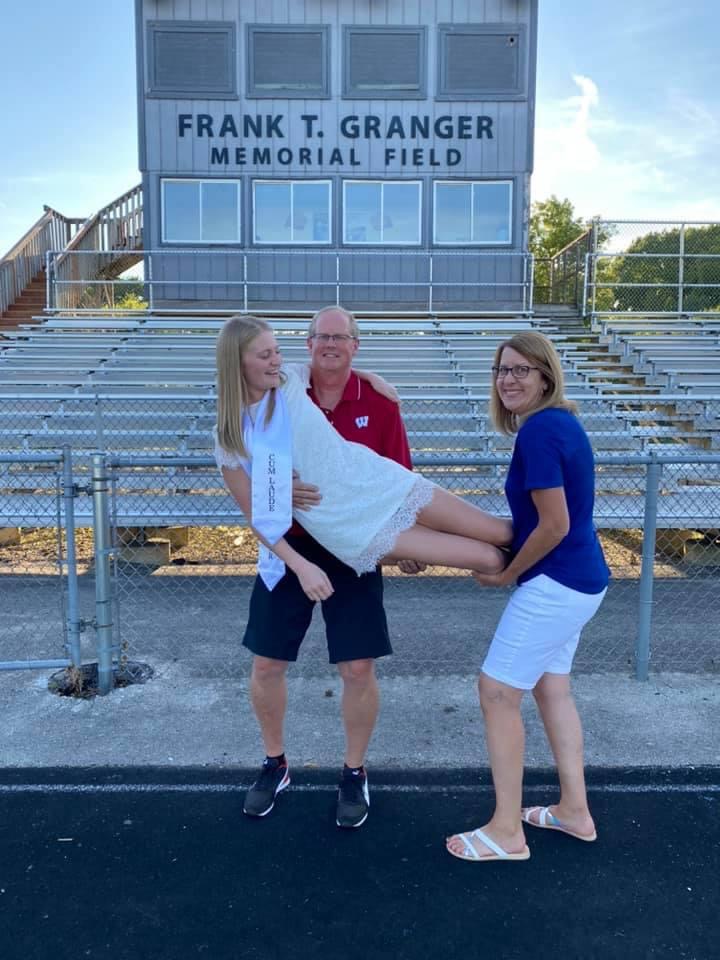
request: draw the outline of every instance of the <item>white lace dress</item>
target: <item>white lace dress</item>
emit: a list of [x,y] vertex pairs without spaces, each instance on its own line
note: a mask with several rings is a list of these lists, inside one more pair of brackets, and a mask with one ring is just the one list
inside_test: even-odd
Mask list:
[[[292,465],[304,482],[318,485],[323,499],[316,507],[294,514],[308,532],[327,549],[359,574],[373,570],[381,558],[390,552],[399,534],[413,525],[419,511],[431,501],[435,487],[433,483],[363,445],[344,440],[307,395],[309,368],[304,365],[288,365],[282,368],[286,378],[283,388],[292,427]],[[215,436],[215,458],[219,467],[242,468],[242,458],[221,448]]]

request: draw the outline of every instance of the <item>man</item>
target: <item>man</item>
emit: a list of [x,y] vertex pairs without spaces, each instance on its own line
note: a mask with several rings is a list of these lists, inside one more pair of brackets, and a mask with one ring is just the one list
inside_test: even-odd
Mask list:
[[[369,812],[369,789],[364,764],[366,751],[378,716],[379,694],[373,660],[392,653],[383,603],[382,570],[359,576],[319,544],[295,522],[285,537],[297,551],[326,570],[335,592],[322,603],[330,663],[336,663],[343,683],[342,712],[346,742],[345,758],[338,791],[336,820],[338,827],[355,828],[364,824]],[[291,782],[284,750],[284,722],[287,700],[286,676],[289,663],[295,660],[311,620],[314,604],[304,593],[295,575],[289,569],[271,593],[256,577],[243,644],[254,653],[251,677],[251,701],[260,727],[267,755],[259,776],[246,795],[243,810],[249,816],[263,817],[272,810],[276,795]],[[307,393],[345,439],[364,444],[410,468],[410,452],[398,405],[377,393],[351,370],[359,342],[358,326],[352,314],[340,307],[325,307],[312,320],[307,341],[310,356],[311,382]],[[319,490],[296,477],[293,490],[293,507],[310,510],[321,498]],[[403,560],[401,567],[407,574],[421,571],[422,565]]]

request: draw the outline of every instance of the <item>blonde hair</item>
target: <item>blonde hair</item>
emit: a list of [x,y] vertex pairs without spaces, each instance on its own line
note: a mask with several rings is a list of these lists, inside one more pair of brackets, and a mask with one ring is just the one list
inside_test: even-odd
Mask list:
[[357,322],[353,314],[349,311],[339,305],[329,305],[322,308],[316,312],[311,321],[308,336],[311,337],[315,334],[317,323],[321,316],[330,312],[337,312],[346,317],[348,324],[349,334],[359,340],[359,330]]
[[564,409],[577,415],[577,405],[564,397],[564,377],[559,356],[552,342],[544,335],[535,331],[522,331],[497,346],[493,366],[500,366],[503,349],[511,348],[527,359],[530,365],[538,367],[543,380],[546,385],[546,389],[536,407],[522,416],[518,416],[506,409],[501,399],[497,385],[497,380],[493,378],[490,403],[490,413],[493,424],[501,433],[512,434],[517,432],[528,415],[550,407]]
[[[244,412],[250,404],[249,393],[242,366],[243,357],[254,340],[264,332],[272,332],[272,327],[265,321],[253,316],[235,315],[227,320],[219,333],[216,345],[217,393],[217,435],[220,446],[227,451],[249,459],[249,453],[244,443],[242,426]],[[265,423],[271,419],[275,406],[275,388],[272,388]]]

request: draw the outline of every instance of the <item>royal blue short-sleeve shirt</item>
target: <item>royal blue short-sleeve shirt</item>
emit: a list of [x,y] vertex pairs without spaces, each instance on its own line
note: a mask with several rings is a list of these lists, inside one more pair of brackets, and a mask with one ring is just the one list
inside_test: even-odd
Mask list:
[[609,572],[593,522],[594,490],[594,460],[590,442],[579,420],[571,412],[557,408],[547,408],[532,415],[524,422],[517,435],[505,487],[514,525],[513,551],[518,551],[538,524],[538,515],[530,492],[534,490],[564,487],[570,522],[569,533],[554,549],[518,578],[518,583],[522,583],[541,573],[568,587],[589,594],[600,593],[608,584]]

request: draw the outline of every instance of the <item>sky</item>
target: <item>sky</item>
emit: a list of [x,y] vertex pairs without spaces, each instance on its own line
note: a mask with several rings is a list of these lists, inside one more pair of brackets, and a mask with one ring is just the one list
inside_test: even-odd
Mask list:
[[[717,49],[717,0],[592,0],[583,4],[567,0],[540,0],[535,151],[532,200],[542,200],[553,194],[571,201],[579,218],[720,220],[720,82]],[[0,89],[3,95],[0,128],[0,257],[34,224],[47,204],[67,216],[87,216],[138,183],[134,25],[134,0],[40,0],[23,4],[0,0]]]

